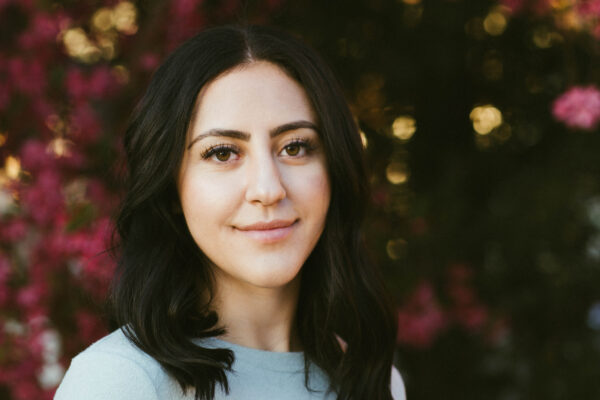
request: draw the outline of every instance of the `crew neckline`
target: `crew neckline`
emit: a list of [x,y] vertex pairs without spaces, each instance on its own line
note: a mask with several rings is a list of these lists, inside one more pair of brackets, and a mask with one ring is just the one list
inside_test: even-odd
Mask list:
[[213,337],[199,339],[198,345],[211,348],[229,348],[234,352],[235,358],[233,369],[236,370],[236,366],[242,367],[246,366],[257,367],[276,372],[304,372],[304,352],[278,352],[252,348],[226,341],[222,339]]

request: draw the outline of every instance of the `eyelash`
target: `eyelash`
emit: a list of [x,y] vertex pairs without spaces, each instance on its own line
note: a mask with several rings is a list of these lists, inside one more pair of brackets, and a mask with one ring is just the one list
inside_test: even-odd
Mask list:
[[234,153],[238,153],[239,151],[239,147],[228,144],[217,144],[212,146],[211,146],[204,151],[203,151],[201,155],[202,159],[208,159],[216,154],[220,152],[227,151]]
[[314,143],[311,139],[303,138],[294,138],[288,143],[284,146],[284,150],[290,146],[298,146],[304,149],[305,150],[307,155],[314,151],[316,147]]
[[[240,149],[236,146],[230,144],[226,144],[218,144],[211,146],[202,152],[201,157],[206,160],[212,157],[220,152],[230,152],[236,154],[240,153]],[[310,154],[311,152],[315,150],[315,146],[314,142],[310,139],[300,138],[294,138],[288,143],[283,147],[282,151],[291,146],[298,146],[302,148],[306,151],[306,155]],[[296,157],[295,155],[290,157]]]

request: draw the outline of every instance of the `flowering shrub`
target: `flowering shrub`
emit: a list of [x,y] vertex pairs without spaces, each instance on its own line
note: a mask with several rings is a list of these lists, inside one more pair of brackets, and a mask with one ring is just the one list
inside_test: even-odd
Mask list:
[[553,17],[556,27],[566,31],[589,31],[595,38],[600,38],[600,0],[566,0],[562,1],[548,0],[500,0],[499,3],[507,10],[509,14],[516,15],[529,12],[538,17],[544,17],[548,16]]
[[425,348],[431,346],[436,337],[441,334],[448,324],[448,317],[441,307],[435,296],[431,283],[423,282],[415,288],[403,306],[398,312],[398,342],[419,348]]
[[[115,211],[118,190],[118,172],[113,163],[121,154],[119,136],[136,98],[163,55],[211,21],[201,10],[202,0],[184,0],[144,3],[145,21],[134,4],[128,1],[94,1],[66,7],[50,1],[6,1],[0,1],[0,23],[3,27],[0,50],[0,382],[15,400],[50,399],[72,357],[92,342],[108,332],[109,325],[105,318],[104,303],[115,263],[106,251],[112,233],[111,216]],[[210,10],[213,22],[230,18],[238,11],[239,1],[226,1]],[[266,16],[280,2],[271,0],[258,12]]]
[[[557,381],[549,390],[561,398],[563,371],[581,371],[573,366],[564,369],[560,354],[594,354],[577,350],[586,339],[566,330],[549,333],[546,342],[539,335],[577,312],[560,318],[560,313],[575,296],[563,295],[568,291],[584,292],[592,268],[580,274],[583,279],[561,272],[561,261],[575,271],[582,258],[598,257],[599,247],[579,230],[576,210],[595,189],[594,163],[582,164],[587,171],[561,187],[561,176],[573,172],[568,153],[533,153],[536,142],[551,134],[541,120],[552,116],[572,129],[598,129],[600,99],[598,81],[573,87],[578,77],[595,78],[596,72],[566,74],[545,58],[554,47],[579,40],[584,50],[593,47],[586,40],[600,37],[600,0],[505,0],[482,2],[446,0],[431,8],[429,2],[392,0],[377,2],[350,2],[338,20],[319,19],[330,2],[288,2],[292,25],[309,9],[311,25],[292,32],[309,31],[306,37],[336,63],[333,69],[357,88],[354,109],[364,129],[364,142],[373,159],[376,214],[366,232],[384,244],[380,261],[388,273],[404,262],[410,264],[395,281],[398,300],[399,347],[404,357],[409,392],[418,387],[419,369],[425,372],[421,392],[439,398],[431,389],[431,365],[442,365],[439,347],[458,348],[465,336],[480,357],[481,364],[463,365],[470,385],[472,373],[480,365],[501,371],[516,371],[510,382],[534,394],[536,382]],[[129,112],[164,55],[204,26],[239,20],[242,12],[254,23],[278,17],[281,0],[264,0],[242,7],[240,0],[152,0],[137,3],[119,0],[95,0],[87,2],[53,2],[49,0],[0,0],[0,319],[0,394],[15,399],[50,399],[72,356],[113,328],[105,318],[104,302],[114,263],[106,251],[119,190],[116,162],[121,156],[120,138]],[[505,108],[495,130],[476,133],[479,139],[495,139],[499,150],[483,157],[464,141],[465,102],[500,99],[515,106]],[[398,142],[384,142],[393,127],[389,113],[396,113],[409,122],[410,134],[393,132]],[[521,32],[526,41],[502,33],[509,18],[531,18]],[[375,40],[385,32],[402,32],[426,58],[395,40]],[[421,19],[433,18],[441,5],[458,13],[447,12],[414,35]],[[543,379],[549,355],[558,362],[556,379]],[[501,357],[491,351],[511,341],[515,354]],[[387,163],[402,166],[391,183],[385,180]],[[527,42],[533,37],[540,49],[514,50],[517,42]],[[447,264],[464,251],[471,266]],[[501,392],[490,386],[497,398],[520,398],[515,392]],[[547,317],[532,306],[537,301],[549,303]],[[575,340],[566,349],[560,349],[561,334]],[[453,47],[466,31],[470,38],[466,46]],[[380,18],[389,11],[402,10],[401,18]],[[537,250],[534,273],[525,260]],[[468,398],[462,386],[455,397],[444,391],[445,398]],[[472,79],[463,98],[461,94],[464,79]],[[577,243],[584,243],[589,254],[583,257]],[[562,146],[561,138],[541,147]],[[492,12],[484,19],[480,12],[487,5]],[[574,64],[583,57],[559,57]],[[559,220],[562,203],[569,215]],[[535,157],[519,157],[524,148]],[[432,354],[427,365],[418,357]],[[534,327],[533,314],[544,322]],[[465,59],[471,70],[459,70]],[[487,278],[495,284],[479,286]],[[460,358],[469,352],[459,347]],[[550,304],[555,296],[561,306]]]
[[589,130],[595,129],[600,121],[600,91],[594,86],[581,87],[575,86],[568,90],[555,100],[552,107],[553,114],[556,119],[565,123],[568,127]]
[[448,329],[452,327],[461,329],[467,333],[481,336],[491,344],[498,343],[498,328],[502,326],[504,334],[508,334],[508,328],[503,317],[491,318],[488,308],[477,296],[471,282],[473,273],[472,269],[463,264],[455,264],[448,267],[445,291],[445,301],[437,297],[434,286],[429,281],[424,281],[417,285],[404,302],[398,311],[398,339],[399,343],[415,348],[425,349],[431,347],[437,338]]
[[[600,39],[600,0],[575,0],[561,1],[539,0],[501,0],[500,4],[505,7],[509,14],[515,15],[530,11],[538,17],[553,17],[555,27],[567,34],[573,33],[588,32],[596,39]],[[596,128],[600,117],[600,93],[594,85],[588,86],[574,86],[569,88],[558,98],[554,102],[552,106],[552,113],[555,118],[571,128],[586,130],[592,130]]]

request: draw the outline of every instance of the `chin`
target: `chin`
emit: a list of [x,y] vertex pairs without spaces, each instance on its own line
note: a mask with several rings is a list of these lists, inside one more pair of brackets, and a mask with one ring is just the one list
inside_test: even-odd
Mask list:
[[270,266],[263,264],[249,269],[256,272],[252,276],[248,276],[246,282],[254,286],[262,288],[275,288],[287,286],[294,281],[299,278],[301,270],[301,266],[297,267],[286,267],[282,269],[279,264]]

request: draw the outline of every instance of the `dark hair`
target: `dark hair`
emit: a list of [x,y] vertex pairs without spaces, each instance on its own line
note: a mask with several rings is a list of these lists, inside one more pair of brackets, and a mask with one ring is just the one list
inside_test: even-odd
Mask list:
[[[210,307],[213,286],[210,263],[193,240],[178,206],[175,178],[183,155],[188,128],[199,90],[223,73],[242,64],[262,60],[278,65],[303,86],[317,115],[331,184],[331,200],[323,233],[303,268],[296,324],[305,355],[305,382],[308,389],[308,364],[313,362],[325,371],[339,399],[391,399],[389,387],[396,332],[392,309],[379,272],[366,258],[361,228],[365,205],[369,197],[361,140],[355,123],[334,76],[314,51],[288,34],[270,28],[252,27],[219,27],[202,32],[179,47],[156,71],[147,91],[134,111],[124,141],[128,171],[125,196],[116,222],[118,267],[113,284],[112,297],[116,319],[129,339],[158,362],[185,389],[195,389],[195,399],[213,399],[217,382],[228,393],[228,384],[225,371],[230,369],[234,359],[231,350],[202,348],[191,339],[219,335],[225,330],[218,327],[218,316]],[[336,334],[348,344],[346,352],[340,347]],[[210,294],[208,300],[199,296],[203,289]]]

